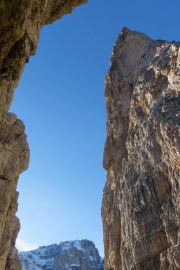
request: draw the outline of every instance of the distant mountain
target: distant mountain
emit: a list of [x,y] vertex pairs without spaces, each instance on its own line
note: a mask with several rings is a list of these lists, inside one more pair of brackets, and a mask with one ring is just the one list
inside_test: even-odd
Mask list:
[[22,270],[81,270],[104,270],[103,262],[102,258],[101,258],[97,249],[92,241],[87,240],[75,241],[71,241],[61,242],[59,245],[55,244],[47,246],[43,246],[31,251],[21,252],[19,254],[22,266]]

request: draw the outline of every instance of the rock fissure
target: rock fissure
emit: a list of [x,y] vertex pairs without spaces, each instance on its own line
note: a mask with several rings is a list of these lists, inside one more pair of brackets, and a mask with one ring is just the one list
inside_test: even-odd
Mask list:
[[[180,81],[180,56],[179,51],[180,43],[176,42],[170,43],[162,40],[154,41],[143,34],[124,28],[113,49],[110,69],[106,78],[106,88],[105,92],[107,116],[107,137],[104,154],[104,167],[107,171],[107,180],[104,190],[102,209],[105,251],[105,270],[176,270],[180,269],[180,175]],[[30,56],[36,53],[40,30],[43,25],[51,23],[65,14],[70,13],[76,5],[84,4],[87,0],[56,0],[52,1],[48,0],[14,0],[0,2],[0,23],[1,27],[0,46],[0,166],[0,270],[21,270],[17,252],[14,246],[20,225],[16,216],[18,195],[16,188],[19,174],[27,169],[29,160],[29,147],[26,140],[24,124],[14,114],[8,113],[13,97],[14,90],[18,83],[25,65],[29,60]]]

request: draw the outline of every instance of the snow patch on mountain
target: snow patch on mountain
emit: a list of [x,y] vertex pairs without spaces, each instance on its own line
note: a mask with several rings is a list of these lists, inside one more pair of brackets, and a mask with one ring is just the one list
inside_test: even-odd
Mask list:
[[20,258],[22,266],[22,270],[81,270],[104,270],[102,258],[99,256],[99,252],[92,241],[84,240],[74,240],[76,241],[72,241],[60,242],[59,246],[57,244],[46,246],[42,246],[37,249],[29,251],[19,253]]

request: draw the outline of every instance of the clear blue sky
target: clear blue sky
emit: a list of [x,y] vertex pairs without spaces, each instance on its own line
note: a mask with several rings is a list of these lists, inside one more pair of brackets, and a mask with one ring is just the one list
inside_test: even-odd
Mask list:
[[90,0],[88,4],[75,9],[73,13],[54,23],[43,28],[36,56],[30,58],[15,94],[15,98],[11,108],[26,125],[26,131],[31,151],[30,168],[20,176],[18,188],[20,194],[18,215],[21,221],[21,230],[18,240],[19,249],[29,249],[62,241],[80,239],[88,239],[93,240],[103,256],[102,226],[100,210],[103,190],[105,182],[105,172],[102,167],[103,151],[106,136],[105,123],[104,77],[108,70],[111,50],[114,43],[121,30],[125,26],[133,30],[144,32],[154,39],[180,40],[180,0],[127,1],[115,0]]

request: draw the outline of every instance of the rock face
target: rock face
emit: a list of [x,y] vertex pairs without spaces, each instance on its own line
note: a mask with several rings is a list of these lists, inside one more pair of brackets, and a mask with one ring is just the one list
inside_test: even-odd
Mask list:
[[104,190],[102,210],[104,233],[105,255],[105,270],[175,270],[180,269],[180,94],[180,43],[174,42],[170,43],[160,40],[154,41],[143,34],[124,28],[114,46],[111,59],[111,66],[107,75],[105,95],[107,102],[107,139],[104,154],[104,166],[107,171],[107,180]]
[[58,245],[56,244],[48,246],[44,246],[39,248],[35,250],[24,252],[20,252],[20,258],[22,265],[22,270],[42,270],[40,269],[49,270],[103,270],[103,263],[102,259],[99,255],[99,253],[95,246],[93,242],[87,240],[83,240],[79,241],[77,240],[75,241],[70,241],[62,242]]
[[39,32],[43,25],[49,24],[66,14],[71,12],[75,7],[88,1],[86,0],[15,0],[6,1],[2,0],[0,3],[0,24],[1,28],[0,41],[0,270],[20,270],[20,265],[15,247],[15,242],[19,228],[19,221],[15,216],[17,208],[17,200],[18,196],[16,189],[19,174],[28,168],[29,153],[29,149],[24,132],[24,124],[13,114],[7,113],[13,98],[14,89],[17,85],[25,65],[31,55],[35,54],[39,36]]
[[42,27],[43,26],[51,23],[65,14],[70,13],[73,9],[75,7],[88,1],[86,0],[22,0],[13,1],[13,0],[6,1],[2,0],[0,4],[0,23],[1,27],[0,44],[0,90],[0,108],[7,110],[9,107],[12,101],[14,89],[17,85],[25,65],[31,55],[35,54],[39,37],[39,33]]
[[18,261],[17,252],[15,248],[15,242],[19,228],[19,221],[15,215],[17,208],[17,203],[18,193],[16,192],[16,188],[19,174],[27,168],[29,159],[29,150],[28,145],[26,141],[26,136],[24,133],[24,125],[14,114],[8,113],[1,109],[0,114],[0,169],[1,167],[0,176],[0,269],[19,269],[19,265]]

